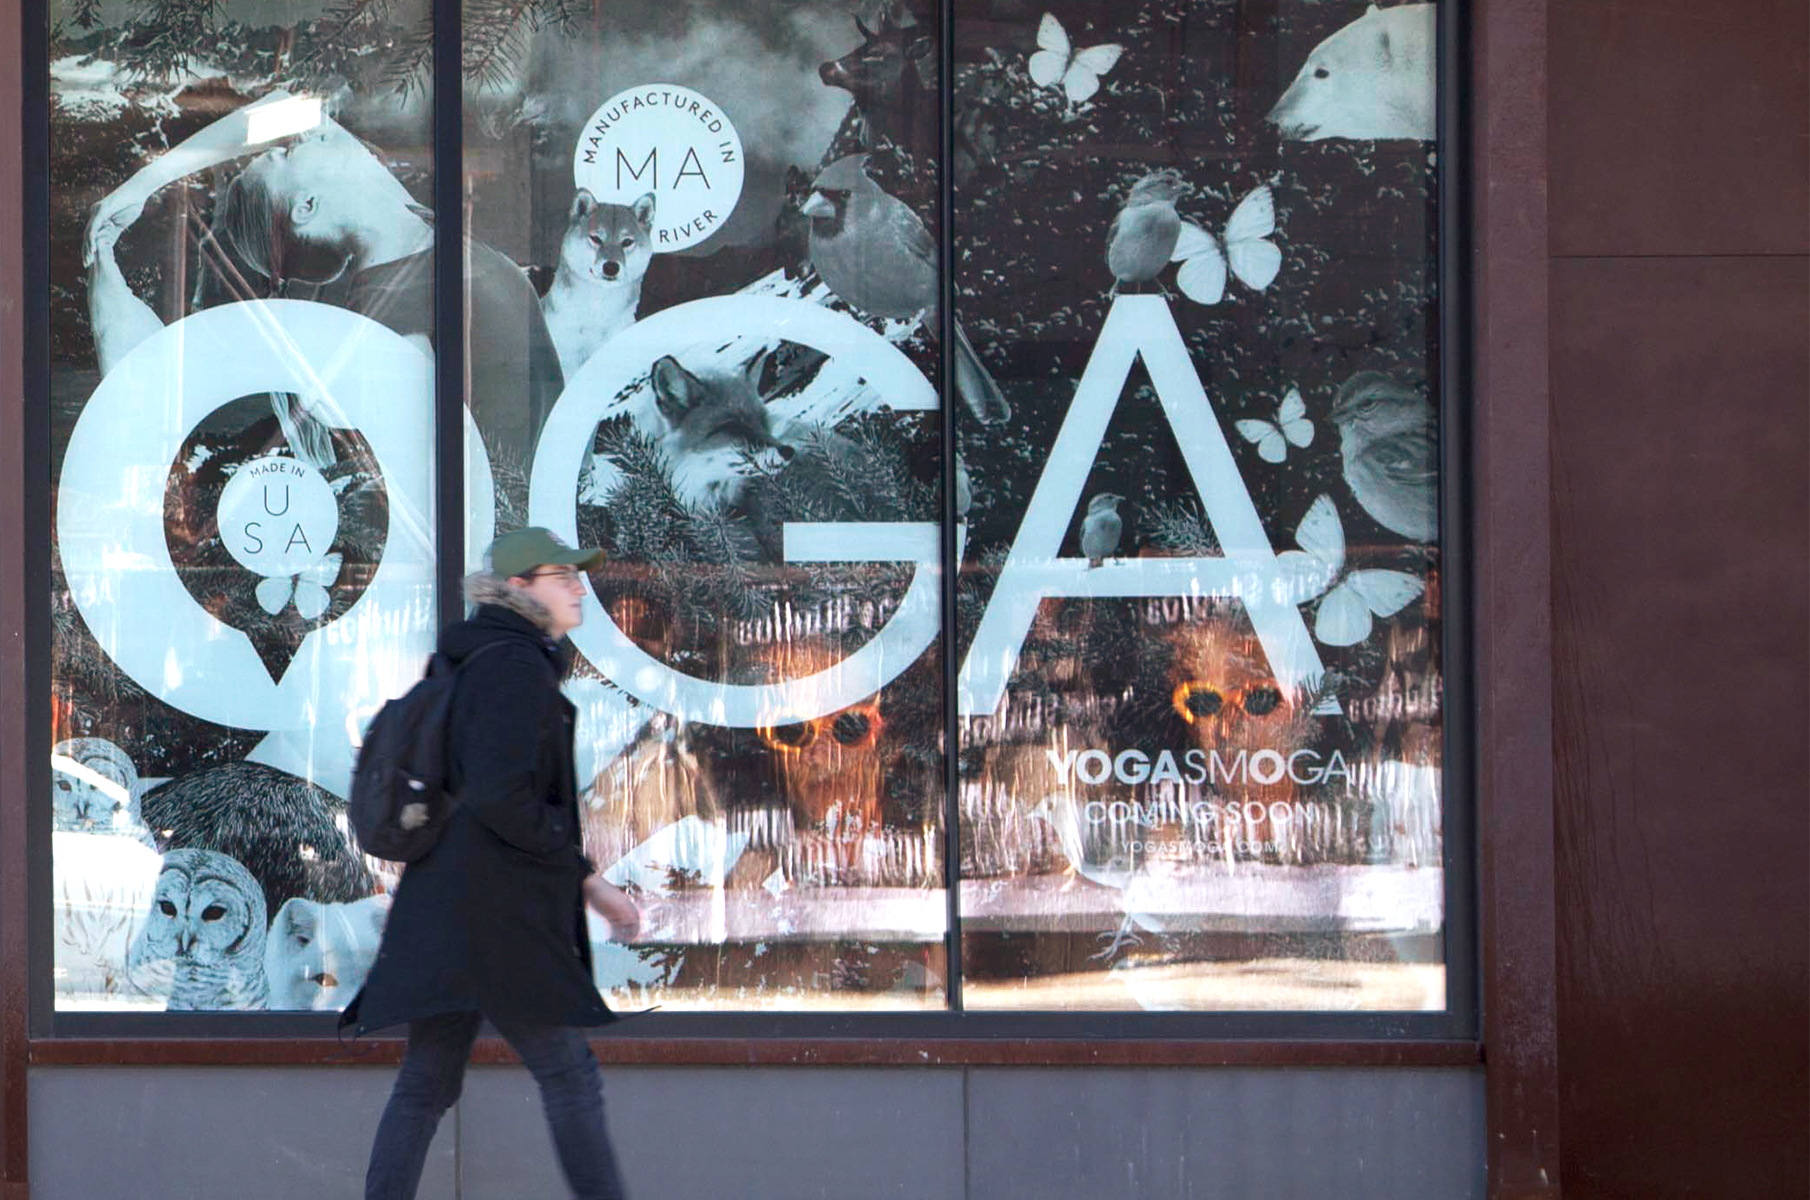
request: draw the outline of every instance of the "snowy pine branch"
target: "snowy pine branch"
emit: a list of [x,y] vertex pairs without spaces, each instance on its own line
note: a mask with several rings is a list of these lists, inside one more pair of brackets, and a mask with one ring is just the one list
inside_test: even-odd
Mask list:
[[431,14],[422,19],[400,39],[395,53],[385,64],[383,82],[401,98],[406,99],[417,87],[425,93],[431,82],[434,57],[434,23]]
[[122,60],[129,71],[142,76],[169,78],[186,69],[198,49],[215,30],[220,14],[220,0],[140,0],[124,30],[120,46]]
[[480,88],[500,88],[526,48],[526,34],[534,28],[533,13],[544,5],[537,0],[507,0],[501,3],[482,0],[467,4],[464,10],[462,75],[465,81]]
[[328,8],[315,23],[308,51],[295,57],[291,71],[297,76],[305,78],[343,56],[361,48],[369,38],[369,31],[385,30],[393,15],[396,0],[344,0]]
[[1208,526],[1200,508],[1192,502],[1179,502],[1172,505],[1155,505],[1147,515],[1147,540],[1156,548],[1195,556],[1214,556],[1222,553],[1219,542]]

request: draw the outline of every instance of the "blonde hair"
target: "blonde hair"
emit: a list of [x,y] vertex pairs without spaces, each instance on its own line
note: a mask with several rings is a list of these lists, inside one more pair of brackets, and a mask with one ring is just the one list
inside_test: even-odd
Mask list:
[[268,279],[273,294],[281,292],[288,264],[290,232],[287,212],[274,196],[267,180],[242,171],[230,181],[220,200],[214,226],[229,249],[241,261]]

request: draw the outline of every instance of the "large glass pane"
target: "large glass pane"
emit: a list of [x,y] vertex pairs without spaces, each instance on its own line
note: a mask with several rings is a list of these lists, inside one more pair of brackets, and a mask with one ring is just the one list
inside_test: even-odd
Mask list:
[[[631,1],[573,9],[466,3],[464,28],[470,402],[485,451],[469,478],[473,545],[498,528],[534,523],[610,554],[591,578],[569,694],[580,709],[579,756],[590,855],[649,907],[642,941],[616,946],[593,924],[598,983],[618,1006],[684,1008],[921,1008],[945,1002],[939,540],[937,175],[938,55],[933,21],[821,0],[695,0],[682,6]],[[522,303],[521,269],[538,304]]]
[[1018,419],[961,425],[967,541],[961,590],[961,898],[965,1005],[972,1008],[1405,1010],[1444,1008],[1437,394],[1433,5],[1091,2],[958,5],[955,15],[956,247],[958,314],[993,366]]
[[52,552],[52,792],[55,996],[57,1009],[337,1009],[363,981],[381,931],[391,870],[357,852],[346,833],[343,798],[362,721],[418,674],[435,630],[431,313],[431,118],[418,44],[429,18],[421,0],[372,7],[248,0],[130,5],[51,2],[50,273]]

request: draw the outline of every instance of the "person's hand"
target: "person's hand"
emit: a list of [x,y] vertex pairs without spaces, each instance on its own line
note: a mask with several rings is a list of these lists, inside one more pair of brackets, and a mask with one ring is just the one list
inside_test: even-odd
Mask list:
[[583,891],[586,903],[610,924],[612,940],[625,943],[634,940],[640,934],[642,922],[640,910],[626,892],[612,884],[600,874],[593,874],[584,880]]
[[110,207],[105,199],[95,206],[85,233],[83,254],[85,266],[92,266],[101,254],[110,254],[122,233],[142,216],[145,202],[139,201]]

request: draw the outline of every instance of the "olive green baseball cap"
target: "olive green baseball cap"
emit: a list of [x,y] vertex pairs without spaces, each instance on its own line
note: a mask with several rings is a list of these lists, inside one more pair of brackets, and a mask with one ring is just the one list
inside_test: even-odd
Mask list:
[[523,577],[538,567],[573,565],[589,571],[605,559],[602,549],[569,547],[554,533],[544,527],[532,526],[507,533],[495,539],[486,552],[486,561],[492,574],[502,577]]

